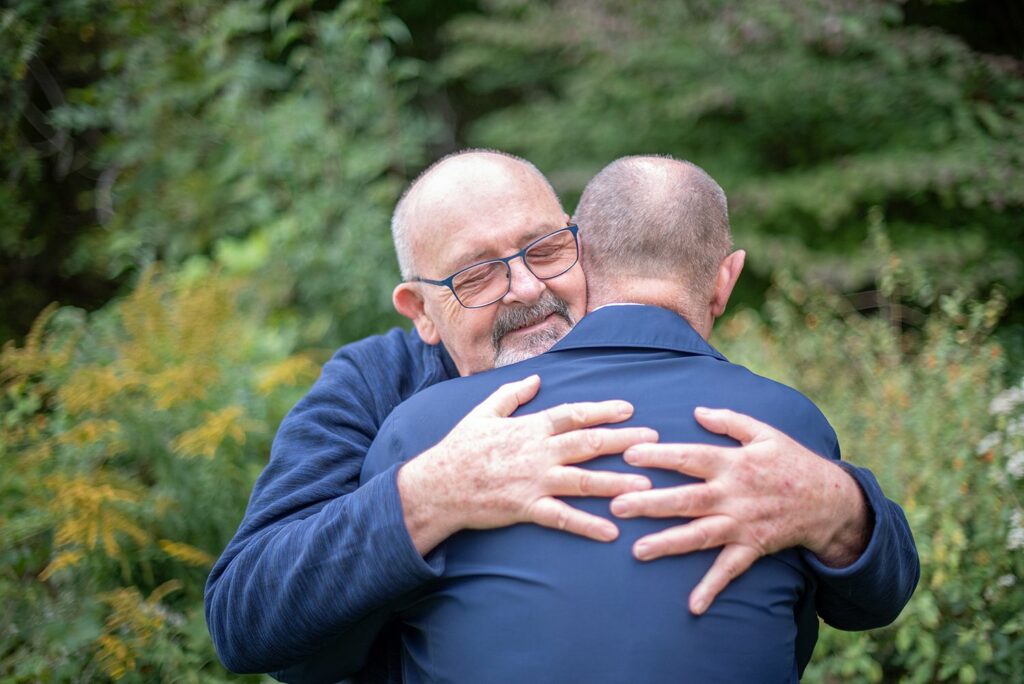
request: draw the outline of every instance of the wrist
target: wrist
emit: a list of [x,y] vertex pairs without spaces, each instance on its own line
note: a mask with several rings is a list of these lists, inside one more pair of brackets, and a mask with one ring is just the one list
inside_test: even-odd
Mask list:
[[842,568],[853,564],[866,549],[872,532],[872,517],[864,494],[853,477],[835,464],[826,462],[830,471],[826,480],[824,490],[831,505],[821,507],[829,516],[818,529],[824,533],[807,548],[825,565],[834,568]]
[[444,540],[460,528],[450,515],[454,507],[445,503],[444,494],[447,489],[443,483],[435,483],[430,466],[432,449],[405,463],[398,471],[396,481],[405,524],[413,544],[421,555],[425,556]]

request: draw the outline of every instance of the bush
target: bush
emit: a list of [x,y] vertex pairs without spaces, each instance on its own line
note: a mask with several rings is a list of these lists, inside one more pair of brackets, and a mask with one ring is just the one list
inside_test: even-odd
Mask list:
[[0,654],[0,675],[13,682],[109,679],[141,682],[173,677],[187,681],[208,681],[228,676],[216,661],[204,623],[202,597],[205,574],[238,526],[253,483],[265,461],[273,429],[316,374],[320,364],[307,355],[287,355],[294,337],[259,326],[263,311],[231,280],[215,276],[194,284],[148,272],[130,296],[89,319],[74,309],[48,310],[37,321],[23,348],[8,344],[2,352],[2,458],[0,598],[8,613]]
[[[155,260],[196,270],[215,265],[236,274],[256,274],[274,286],[279,314],[303,323],[309,341],[355,339],[398,317],[390,311],[390,294],[398,272],[391,245],[388,219],[402,188],[424,161],[424,145],[433,128],[427,118],[409,104],[418,63],[395,56],[396,45],[410,36],[380,0],[329,2],[260,0],[137,2],[113,5],[93,0],[60,0],[47,9],[34,0],[20,0],[0,13],[0,72],[21,74],[10,82],[11,100],[0,107],[0,210],[11,219],[0,223],[0,254],[19,260],[16,267],[0,266],[0,284],[25,296],[0,305],[0,339],[23,334],[20,328],[7,329],[7,306],[20,304],[19,317],[39,311],[31,299],[78,272],[128,280]],[[53,170],[52,140],[34,141],[21,117],[25,116],[62,144],[63,171]],[[59,290],[61,299],[83,300],[83,292],[69,283]],[[41,91],[54,98],[40,113],[30,99]],[[60,185],[48,179],[72,174]]]
[[567,196],[569,206],[592,175],[616,157],[629,154],[671,154],[700,164],[726,188],[737,243],[751,249],[750,276],[739,284],[741,297],[760,305],[769,276],[780,267],[849,292],[870,287],[876,276],[871,254],[859,249],[871,228],[864,214],[873,205],[889,220],[892,239],[903,259],[923,265],[944,293],[969,283],[978,293],[1001,281],[1011,302],[1024,296],[1021,249],[1024,203],[1024,86],[1020,61],[978,53],[947,32],[906,25],[903,3],[887,0],[849,3],[838,0],[724,1],[633,3],[619,0],[534,2],[508,0],[484,3],[482,14],[457,17],[444,28],[450,49],[439,62],[446,76],[481,112],[466,128],[469,143],[514,151],[535,162]]
[[809,682],[886,681],[1018,681],[1024,678],[1024,474],[1024,383],[1005,390],[1003,349],[988,338],[1005,304],[998,294],[983,304],[950,297],[941,301],[941,312],[910,326],[905,319],[913,311],[893,295],[896,290],[910,291],[906,271],[890,253],[887,285],[876,295],[883,308],[868,317],[857,311],[849,298],[812,289],[781,275],[768,302],[766,321],[749,310],[732,316],[717,329],[713,339],[731,359],[801,389],[820,406],[836,429],[846,460],[872,468],[887,495],[904,506],[922,558],[922,578],[913,598],[893,627],[865,633],[847,633],[825,628],[804,679]]

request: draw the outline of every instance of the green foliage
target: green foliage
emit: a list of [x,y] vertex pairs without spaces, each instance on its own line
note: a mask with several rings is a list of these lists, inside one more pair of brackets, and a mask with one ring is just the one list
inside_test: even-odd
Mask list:
[[307,355],[288,356],[295,338],[260,326],[266,313],[239,294],[239,285],[217,275],[192,285],[149,272],[129,297],[90,319],[71,309],[45,311],[21,348],[8,343],[0,357],[3,476],[0,480],[0,600],[8,613],[0,643],[0,675],[13,682],[113,679],[148,681],[175,676],[188,681],[210,681],[227,676],[215,659],[203,619],[202,592],[207,570],[236,529],[254,480],[265,461],[273,428],[316,374],[320,365]]
[[[847,297],[808,287],[786,275],[778,277],[764,320],[749,311],[732,316],[716,332],[717,342],[731,359],[801,389],[819,405],[835,427],[846,459],[874,470],[886,494],[904,506],[921,555],[922,577],[917,592],[894,626],[866,633],[845,633],[825,628],[804,680],[811,682],[866,681],[1016,681],[1024,677],[1024,650],[1022,638],[1024,605],[1024,384],[1003,390],[1004,352],[988,337],[1005,304],[998,294],[981,304],[952,296],[942,298],[939,312],[917,326],[906,323],[914,294],[931,288],[889,254],[883,261],[884,285],[878,294],[882,315],[863,317]],[[902,289],[907,300],[892,296]]]
[[[86,3],[80,11],[101,47],[96,75],[84,86],[66,88],[61,103],[49,112],[49,125],[66,136],[103,135],[88,163],[97,177],[93,192],[81,197],[102,227],[79,237],[66,264],[86,263],[113,276],[134,272],[156,259],[200,271],[214,262],[232,273],[248,274],[275,286],[281,312],[308,325],[310,339],[358,337],[378,329],[390,310],[390,291],[397,277],[389,231],[390,212],[412,169],[423,164],[423,141],[430,131],[428,120],[406,105],[417,63],[394,57],[395,42],[407,39],[404,27],[375,0],[354,0],[322,12],[310,1],[238,0],[222,4],[178,0],[122,4],[115,10]],[[36,3],[24,2],[4,16],[43,32],[48,24],[19,17]],[[28,217],[13,216],[10,239],[18,243]],[[22,67],[37,47],[26,37],[24,55],[13,60]],[[76,3],[64,2],[54,12],[68,22]]]
[[[946,293],[967,282],[981,292],[994,282],[1006,283],[1011,301],[1023,296],[1024,188],[1024,88],[1020,63],[976,53],[950,35],[902,24],[901,3],[878,0],[854,3],[826,0],[659,3],[502,0],[488,3],[483,15],[458,17],[446,27],[451,49],[441,63],[450,81],[466,91],[466,100],[491,108],[468,127],[469,143],[515,151],[537,163],[572,200],[598,168],[625,154],[664,153],[695,161],[721,182],[729,196],[737,244],[750,250],[749,268],[764,278],[779,267],[851,292],[874,282],[871,259],[858,249],[868,232],[865,209],[880,207],[899,253],[936,273],[936,286]],[[761,288],[765,280],[749,279],[744,288]],[[760,301],[760,294],[747,290],[746,299]]]
[[[237,525],[275,426],[317,372],[317,358],[291,351],[377,332],[394,321],[388,295],[397,278],[387,223],[399,191],[433,154],[465,143],[509,149],[538,163],[572,204],[594,171],[624,153],[668,153],[697,162],[720,180],[729,195],[738,245],[750,251],[741,297],[760,306],[767,283],[775,283],[762,315],[749,308],[722,321],[716,340],[733,359],[803,389],[833,420],[848,458],[872,468],[891,497],[904,503],[922,554],[924,576],[916,596],[895,626],[863,635],[824,630],[807,681],[1013,681],[1024,679],[1024,512],[1024,386],[1015,385],[1024,369],[1021,303],[1024,292],[1024,69],[1018,60],[984,54],[942,31],[911,26],[897,0],[758,0],[668,2],[483,0],[437,8],[421,2],[270,0],[100,2],[95,0],[14,0],[0,13],[0,340],[32,332],[0,353],[0,516],[0,678],[4,681],[220,681],[231,677],[216,663],[203,620],[201,594],[206,571]],[[98,309],[125,282],[136,287],[92,315],[70,307],[37,313],[53,297]],[[439,34],[409,36],[396,13],[432,30],[450,16]]]

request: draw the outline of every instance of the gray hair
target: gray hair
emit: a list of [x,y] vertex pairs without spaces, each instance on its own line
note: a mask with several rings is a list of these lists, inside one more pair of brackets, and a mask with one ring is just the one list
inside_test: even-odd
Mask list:
[[701,168],[691,163],[665,156],[631,156],[618,159],[607,166],[587,184],[573,219],[579,226],[583,244],[588,287],[592,290],[632,277],[665,278],[682,282],[691,296],[710,295],[719,266],[730,251],[732,244],[726,196],[721,187]]
[[391,219],[391,232],[402,279],[407,281],[415,277],[410,232],[412,199],[418,186],[435,170],[450,160],[473,154],[495,155],[519,163],[541,180],[557,200],[558,196],[548,179],[529,161],[513,154],[497,150],[481,148],[469,148],[449,154],[437,160],[419,174],[403,193],[396,206]]

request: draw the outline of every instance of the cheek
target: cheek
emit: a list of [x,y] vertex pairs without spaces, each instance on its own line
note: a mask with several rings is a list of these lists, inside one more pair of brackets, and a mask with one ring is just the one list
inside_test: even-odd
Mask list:
[[566,302],[577,321],[586,313],[586,282],[581,268],[577,265],[570,272],[555,280],[560,282],[550,281],[552,291]]

